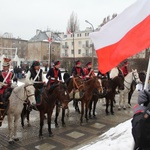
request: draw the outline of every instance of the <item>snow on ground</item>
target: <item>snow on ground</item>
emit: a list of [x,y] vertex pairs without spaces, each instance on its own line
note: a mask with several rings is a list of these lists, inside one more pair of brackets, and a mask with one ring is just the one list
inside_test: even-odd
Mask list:
[[88,145],[85,146],[79,149],[80,150],[101,150],[99,149],[106,150],[133,150],[134,141],[131,132],[131,120],[129,120],[127,121],[116,126],[117,127],[112,128],[105,133],[100,136],[98,140],[94,141]]
[[[118,125],[116,127],[112,128],[100,136],[97,140],[92,142],[85,146],[78,149],[79,150],[133,150],[134,145],[134,141],[132,135],[131,119],[126,121],[125,122]],[[136,90],[138,90],[138,87],[137,87],[132,96],[133,98],[133,100],[137,101],[138,93],[140,93]]]

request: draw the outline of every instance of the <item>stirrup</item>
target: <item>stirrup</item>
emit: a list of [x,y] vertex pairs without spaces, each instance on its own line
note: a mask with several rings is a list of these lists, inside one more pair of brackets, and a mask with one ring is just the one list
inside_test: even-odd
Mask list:
[[37,104],[32,103],[31,107],[32,105],[32,109],[37,110],[35,111],[39,111],[36,105]]

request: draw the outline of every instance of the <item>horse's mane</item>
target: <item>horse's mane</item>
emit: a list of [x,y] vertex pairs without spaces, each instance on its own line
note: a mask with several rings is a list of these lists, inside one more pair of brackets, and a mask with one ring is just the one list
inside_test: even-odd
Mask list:
[[[14,92],[20,94],[17,92],[20,92],[23,88],[24,90],[24,87],[30,84],[34,85],[33,84],[33,82],[29,80],[26,80],[24,84],[21,85],[14,88],[13,90]],[[21,94],[22,94],[22,93],[21,92]]]

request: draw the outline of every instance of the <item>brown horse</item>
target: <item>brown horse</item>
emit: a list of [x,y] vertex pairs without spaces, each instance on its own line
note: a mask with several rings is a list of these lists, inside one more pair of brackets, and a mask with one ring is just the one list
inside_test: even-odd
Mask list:
[[[41,102],[39,103],[41,104],[36,105],[37,109],[40,113],[40,124],[39,137],[42,137],[43,135],[42,130],[44,123],[44,115],[47,114],[47,118],[48,128],[49,135],[50,137],[54,135],[53,134],[51,130],[51,119],[54,107],[56,106],[57,108],[58,103],[61,103],[63,105],[61,106],[64,110],[65,109],[68,107],[69,99],[69,94],[67,90],[67,88],[65,84],[60,82],[61,83],[56,84],[51,86],[51,88],[45,87],[44,87],[40,97]],[[22,112],[25,113],[21,116],[22,120],[21,118],[22,125],[24,125],[24,116],[26,112],[28,116],[29,115],[29,111],[31,110],[25,109],[26,110]],[[26,117],[28,117],[27,120],[29,120],[29,116]],[[27,106],[26,104],[25,107]]]
[[85,107],[85,116],[87,122],[89,120],[87,115],[90,101],[91,101],[93,94],[93,93],[96,89],[98,93],[103,93],[103,91],[102,84],[100,79],[97,79],[99,78],[95,76],[95,77],[92,78],[88,80],[83,83],[84,89],[84,94],[82,98],[78,100],[82,101],[81,102],[81,111],[80,124],[84,123],[83,122],[84,109]]
[[114,114],[113,107],[113,103],[115,98],[116,90],[117,86],[119,90],[123,90],[124,88],[124,77],[121,75],[119,75],[114,78],[110,80],[109,80],[106,79],[102,80],[102,85],[105,86],[106,89],[110,89],[108,90],[107,90],[106,94],[102,95],[104,96],[100,95],[93,95],[92,100],[90,104],[89,111],[89,116],[91,116],[92,103],[94,102],[93,113],[94,117],[95,115],[95,111],[97,102],[99,98],[106,98],[106,107],[105,111],[108,116],[109,112],[108,109],[109,105],[110,102],[111,107],[110,105],[110,110],[112,115]]
[[[79,76],[75,76],[71,78],[70,78],[66,81],[67,89],[68,92],[70,96],[70,102],[76,98],[75,95],[76,93],[82,91],[83,89],[83,81]],[[54,123],[55,121],[55,126],[58,127],[58,120],[57,122],[60,110],[60,107],[58,106],[56,106],[56,111],[55,118]],[[62,108],[62,117],[61,115],[62,126],[65,126],[65,120],[64,122],[65,114],[65,110],[67,110]]]
[[39,137],[42,137],[43,135],[42,130],[44,123],[44,114],[47,114],[47,118],[48,128],[49,136],[53,136],[51,129],[51,118],[53,110],[56,104],[57,105],[59,101],[62,105],[62,108],[66,109],[68,106],[69,99],[69,95],[66,87],[65,84],[61,83],[58,84],[54,85],[53,84],[53,88],[54,89],[50,88],[51,89],[45,88],[43,91],[41,95],[41,104],[39,105],[37,105],[37,109],[39,110],[40,114],[40,124]]

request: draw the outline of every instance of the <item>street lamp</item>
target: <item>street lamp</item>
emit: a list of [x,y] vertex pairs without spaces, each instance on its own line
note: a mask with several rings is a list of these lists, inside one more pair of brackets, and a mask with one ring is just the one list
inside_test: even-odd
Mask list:
[[[92,68],[94,65],[94,44],[92,44]],[[94,27],[92,23],[91,23],[87,20],[84,21],[92,26],[93,33],[94,31]]]

